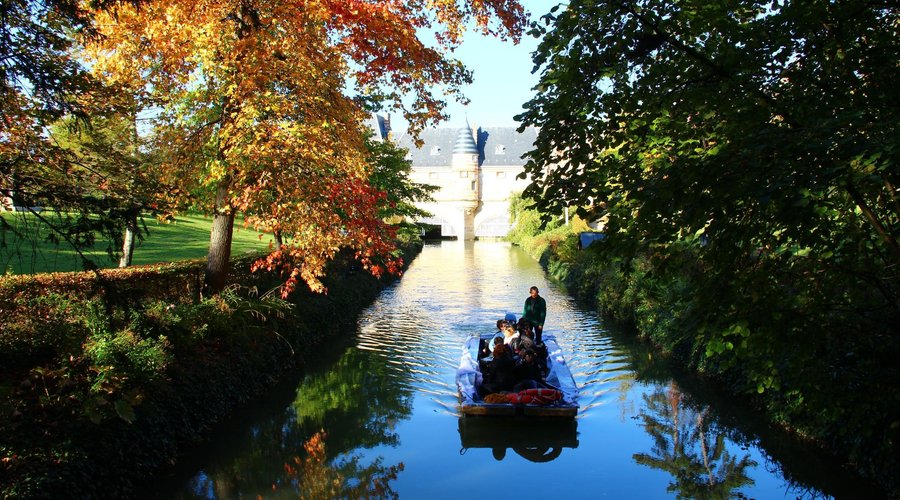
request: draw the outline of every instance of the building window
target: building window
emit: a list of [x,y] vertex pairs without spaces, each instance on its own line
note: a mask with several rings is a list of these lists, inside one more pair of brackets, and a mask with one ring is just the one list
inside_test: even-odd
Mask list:
[[436,156],[440,155],[441,149],[439,146],[432,146],[430,150],[430,155],[432,156]]
[[462,178],[467,178],[468,176],[468,171],[460,171],[459,173],[459,177]]
[[503,145],[498,144],[495,148],[495,151],[494,151],[496,155],[504,155],[507,148]]
[[429,172],[428,177],[430,179],[437,179],[438,177],[438,173],[436,172]]
[[471,190],[474,191],[476,190],[476,183],[475,181],[471,181]]
[[497,173],[496,171],[496,178],[499,179],[505,179],[506,177],[506,172],[502,171],[498,171]]

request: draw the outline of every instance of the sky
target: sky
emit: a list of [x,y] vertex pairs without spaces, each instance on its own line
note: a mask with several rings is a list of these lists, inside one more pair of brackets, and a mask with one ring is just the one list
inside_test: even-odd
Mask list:
[[[537,47],[539,41],[524,34],[519,44],[515,45],[509,40],[504,42],[492,37],[486,37],[470,31],[466,35],[462,44],[455,52],[453,57],[460,59],[473,74],[473,83],[463,87],[463,92],[471,101],[467,107],[450,99],[445,110],[450,118],[437,126],[455,128],[464,126],[467,119],[471,126],[518,126],[513,117],[523,111],[522,105],[534,95],[532,88],[538,83],[538,75],[530,73],[533,67],[531,55]],[[555,0],[520,0],[521,4],[531,13],[530,19],[536,20],[559,2]],[[390,115],[394,138],[404,135],[407,127],[406,122],[398,112]]]

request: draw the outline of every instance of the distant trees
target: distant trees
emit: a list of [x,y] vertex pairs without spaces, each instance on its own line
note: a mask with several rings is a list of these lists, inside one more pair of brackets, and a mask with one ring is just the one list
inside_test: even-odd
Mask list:
[[[0,8],[0,125],[0,195],[11,198],[14,205],[26,208],[39,206],[43,210],[32,215],[49,228],[51,240],[73,247],[78,252],[93,245],[98,234],[112,241],[121,241],[128,219],[123,216],[120,192],[111,189],[115,183],[106,182],[108,173],[85,164],[82,158],[58,144],[47,128],[65,117],[70,130],[88,130],[90,117],[116,113],[118,93],[92,77],[73,56],[74,45],[73,32],[88,37],[93,35],[90,19],[77,2],[65,0],[8,0]],[[24,237],[19,225],[9,223],[10,214],[0,213],[0,244],[7,244],[7,236]],[[82,264],[87,268],[95,267],[94,263],[81,254]]]

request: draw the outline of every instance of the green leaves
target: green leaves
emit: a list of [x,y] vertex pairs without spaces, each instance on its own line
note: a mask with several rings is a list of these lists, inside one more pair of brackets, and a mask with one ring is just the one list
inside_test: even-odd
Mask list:
[[[889,435],[882,423],[889,420],[896,402],[880,402],[883,384],[898,385],[898,375],[874,368],[900,350],[896,325],[900,320],[900,167],[897,94],[900,9],[864,1],[720,2],[654,0],[622,2],[571,1],[540,28],[546,33],[534,57],[541,80],[519,120],[541,130],[524,170],[533,181],[524,194],[547,219],[561,213],[565,204],[581,206],[580,214],[605,222],[605,244],[591,251],[599,268],[587,273],[605,281],[587,286],[607,310],[618,313],[693,368],[727,379],[737,393],[762,393],[778,419],[789,413],[797,428],[807,423],[826,439],[865,454],[878,448],[884,457],[894,450],[873,438],[862,445],[858,435]],[[836,412],[831,396],[842,391],[877,403],[878,409],[864,412],[845,400]],[[788,411],[778,407],[786,400],[804,402]]]
[[[639,247],[669,256],[692,244],[698,257],[718,270],[749,267],[748,259],[814,259],[824,272],[852,274],[850,280],[885,275],[884,268],[900,263],[900,205],[896,204],[898,136],[894,124],[900,122],[897,106],[882,105],[893,101],[891,80],[900,74],[890,55],[896,53],[898,12],[856,0],[837,6],[822,1],[806,6],[747,1],[736,4],[657,1],[619,4],[576,1],[545,20],[550,26],[534,57],[543,74],[537,93],[520,117],[524,126],[540,126],[540,133],[525,169],[534,182],[524,192],[541,212],[559,214],[564,205],[583,205],[608,218],[611,238],[607,248],[625,257]],[[895,278],[881,300],[900,312]],[[880,277],[863,286],[885,287]]]

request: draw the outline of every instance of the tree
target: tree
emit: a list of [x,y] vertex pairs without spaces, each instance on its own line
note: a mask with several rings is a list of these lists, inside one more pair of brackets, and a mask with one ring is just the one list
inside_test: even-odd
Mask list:
[[386,194],[378,206],[378,216],[382,219],[398,225],[400,230],[406,233],[407,237],[418,236],[418,226],[405,221],[428,217],[429,213],[416,207],[413,203],[432,201],[432,194],[439,189],[438,186],[411,182],[412,162],[406,158],[407,151],[388,141],[377,141],[371,134],[366,136],[367,161],[371,168],[369,179],[370,184]]
[[[264,265],[281,262],[290,267],[287,291],[300,279],[316,290],[325,264],[342,247],[352,248],[371,272],[399,271],[399,263],[390,258],[393,231],[378,216],[379,201],[385,194],[369,185],[361,127],[361,107],[346,88],[350,79],[359,95],[368,95],[390,85],[394,109],[402,110],[410,121],[413,134],[440,118],[442,102],[430,92],[434,85],[445,85],[451,95],[470,77],[459,62],[448,59],[443,51],[425,47],[417,37],[417,31],[441,26],[438,36],[444,50],[457,46],[465,24],[472,19],[486,32],[517,38],[523,21],[523,9],[513,0],[426,3],[416,0],[386,2],[208,0],[147,2],[139,8],[123,6],[110,13],[96,12],[98,28],[103,37],[87,45],[94,70],[112,82],[140,82],[141,88],[149,88],[148,101],[160,107],[155,138],[171,152],[161,166],[164,179],[181,183],[180,201],[197,194],[214,217],[206,279],[207,290],[213,293],[225,286],[235,214],[242,211],[251,225],[291,237]],[[416,99],[408,107],[400,99],[403,93],[412,93]]]
[[[607,249],[626,257],[643,250],[655,256],[660,271],[667,257],[688,252],[702,260],[710,305],[723,304],[723,287],[736,284],[729,298],[746,309],[752,295],[795,293],[799,287],[824,308],[900,312],[900,245],[900,206],[897,202],[900,103],[893,85],[900,72],[895,60],[900,44],[900,10],[889,5],[855,0],[843,2],[676,2],[661,0],[574,1],[546,16],[532,33],[545,36],[533,59],[542,72],[538,95],[527,104],[522,125],[542,127],[525,171],[534,180],[526,193],[542,210],[559,212],[565,205],[580,205],[582,216],[609,215]],[[711,317],[733,309],[709,307]],[[764,290],[773,281],[783,288]]]
[[72,171],[78,172],[87,183],[82,189],[86,193],[90,192],[114,206],[115,218],[125,222],[124,233],[113,239],[110,254],[114,248],[121,248],[119,267],[128,267],[131,263],[136,240],[143,237],[143,228],[139,223],[142,213],[149,212],[164,215],[167,211],[160,202],[161,194],[172,188],[162,185],[154,176],[155,170],[152,166],[154,154],[142,147],[142,142],[138,134],[136,112],[132,110],[93,118],[88,126],[78,126],[71,118],[57,122],[49,130],[49,136],[60,149],[71,155],[73,162]]
[[[50,228],[50,238],[57,243],[64,242],[78,251],[86,268],[92,268],[96,265],[79,251],[93,245],[98,232],[114,239],[120,236],[126,222],[115,199],[99,195],[95,175],[80,166],[78,157],[60,147],[45,133],[47,127],[64,117],[69,117],[72,128],[86,127],[91,115],[110,113],[115,93],[95,79],[72,57],[74,47],[71,33],[77,32],[86,37],[93,36],[90,20],[74,1],[66,0],[8,0],[0,4],[0,148],[0,194],[11,204],[31,211],[31,217]],[[8,221],[9,214],[0,214],[0,245],[5,246],[8,232],[20,237],[28,237]],[[96,2],[101,9],[107,2]]]

